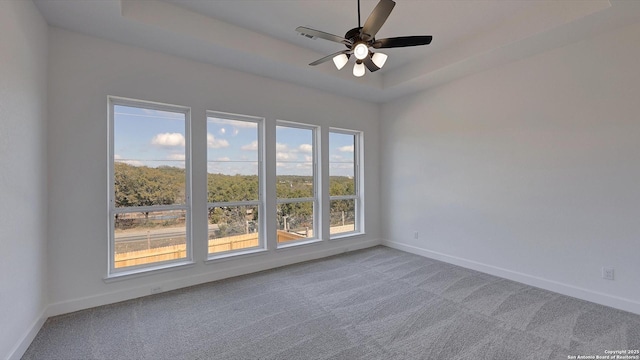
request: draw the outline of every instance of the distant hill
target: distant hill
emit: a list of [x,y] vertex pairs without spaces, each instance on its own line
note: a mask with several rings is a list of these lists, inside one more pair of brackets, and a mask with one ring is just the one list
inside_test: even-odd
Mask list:
[[[185,176],[184,169],[166,166],[154,168],[145,166],[135,166],[120,162],[115,162],[115,198],[117,207],[124,207],[179,204],[185,202]],[[258,179],[256,175],[240,175],[208,174],[208,202],[230,202],[254,200],[258,200]],[[282,175],[277,177],[276,191],[278,198],[300,198],[313,197],[313,179],[309,176]],[[353,179],[345,176],[331,176],[330,181],[330,195],[335,196],[355,194]]]

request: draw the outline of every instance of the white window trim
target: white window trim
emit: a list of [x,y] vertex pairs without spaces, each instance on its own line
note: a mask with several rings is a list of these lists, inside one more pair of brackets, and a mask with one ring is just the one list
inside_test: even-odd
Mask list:
[[[193,264],[192,227],[191,157],[191,108],[183,106],[112,96],[108,96],[108,157],[107,161],[108,173],[107,202],[108,210],[108,263],[106,279],[115,278],[188,265]],[[115,208],[115,190],[114,183],[115,179],[114,138],[114,109],[117,105],[142,108],[153,110],[181,113],[185,115],[185,205],[164,205],[124,208]],[[145,211],[185,210],[186,254],[185,258],[164,261],[117,269],[115,267],[115,219],[115,214]]]
[[[223,259],[250,254],[261,253],[267,249],[266,244],[266,222],[267,218],[265,208],[265,196],[266,192],[265,183],[264,154],[265,135],[265,118],[246,115],[223,112],[208,110],[206,113],[206,118],[212,117],[229,120],[252,122],[257,124],[258,158],[258,200],[241,201],[231,202],[207,202],[207,215],[210,207],[238,206],[258,206],[258,213],[260,217],[258,225],[258,245],[254,247],[232,250],[210,254],[208,250],[208,244],[209,240],[208,229],[205,230],[207,235],[205,246],[205,251],[207,255],[207,262],[214,260]],[[209,221],[207,216],[207,225],[208,227]],[[208,157],[206,160],[208,165]]]
[[[322,214],[322,208],[320,198],[321,174],[319,170],[318,161],[319,157],[321,140],[321,126],[283,120],[276,120],[276,129],[278,126],[294,128],[312,130],[312,146],[313,150],[312,155],[313,160],[312,165],[313,189],[313,198],[278,198],[276,194],[276,203],[279,204],[305,202],[312,202],[313,208],[313,237],[300,239],[295,241],[289,241],[283,244],[277,243],[277,249],[282,249],[315,243],[321,240],[320,234]],[[277,161],[272,165],[276,166]],[[277,169],[276,171],[276,180],[277,178]],[[277,136],[276,141],[277,144]]]
[[[342,239],[354,236],[365,234],[364,217],[364,196],[363,187],[364,171],[362,166],[363,160],[363,153],[364,135],[362,131],[352,130],[333,127],[329,129],[329,134],[334,133],[349,135],[354,136],[354,165],[355,195],[329,196],[329,204],[335,200],[355,200],[355,226],[353,231],[338,233],[330,236],[330,240]],[[329,158],[329,164],[331,163]]]

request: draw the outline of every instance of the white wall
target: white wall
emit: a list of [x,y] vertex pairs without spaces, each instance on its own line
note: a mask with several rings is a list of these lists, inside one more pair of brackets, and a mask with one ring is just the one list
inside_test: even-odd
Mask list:
[[[381,134],[383,237],[389,245],[613,306],[640,313],[640,121],[640,24],[622,29],[548,52],[386,104],[382,107]],[[616,281],[601,280],[602,265],[616,267]],[[414,240],[414,231],[419,231],[419,238]]]
[[46,302],[46,201],[46,121],[47,99],[46,95],[47,45],[47,25],[31,1],[0,1],[0,216],[0,306],[0,358],[20,357],[41,326]]
[[[271,267],[373,245],[380,243],[378,144],[379,106],[358,100],[348,99],[306,88],[115,43],[58,29],[50,29],[49,97],[50,101],[49,152],[49,252],[50,314],[57,314],[106,303],[149,294],[151,288],[160,285],[166,290]],[[206,248],[206,168],[194,168],[194,209],[201,209],[200,216],[194,218],[194,244],[196,265],[185,269],[107,283],[103,282],[107,269],[107,95],[126,97],[188,106],[192,107],[192,128],[194,148],[206,149],[205,110],[212,110],[266,117],[267,124],[267,152],[275,149],[275,120],[279,119],[361,130],[365,132],[365,155],[366,235],[351,239],[275,251],[262,255],[208,264],[203,262],[206,256],[201,249]],[[196,151],[193,155],[194,164],[204,164],[206,154]],[[275,204],[275,198],[267,198],[267,204]]]

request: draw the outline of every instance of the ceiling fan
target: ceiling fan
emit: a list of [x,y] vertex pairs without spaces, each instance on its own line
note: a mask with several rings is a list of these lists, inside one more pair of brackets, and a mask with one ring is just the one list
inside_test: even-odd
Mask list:
[[299,27],[295,30],[305,37],[314,39],[319,38],[343,44],[347,49],[329,55],[308,64],[314,66],[332,59],[338,70],[342,69],[347,63],[351,54],[357,59],[353,69],[354,76],[359,77],[365,75],[365,66],[372,72],[379,70],[387,60],[387,55],[379,52],[374,53],[372,49],[391,48],[427,45],[431,43],[433,36],[408,36],[388,38],[376,40],[375,36],[389,16],[395,5],[394,0],[380,0],[365,22],[364,26],[360,26],[360,0],[358,0],[358,26],[346,32],[344,37],[339,36],[305,27]]

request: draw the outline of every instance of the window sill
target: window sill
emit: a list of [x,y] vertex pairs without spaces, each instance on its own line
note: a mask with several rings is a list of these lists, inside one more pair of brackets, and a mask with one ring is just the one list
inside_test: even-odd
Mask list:
[[117,272],[109,275],[102,280],[106,283],[110,283],[125,280],[161,273],[193,267],[196,263],[192,261],[182,261],[168,264],[164,264],[152,267],[136,269],[132,270]]
[[205,261],[206,264],[228,260],[239,258],[254,256],[266,253],[269,251],[266,249],[252,249],[250,250],[233,252],[216,255],[210,256]]
[[365,235],[367,233],[363,232],[350,232],[346,233],[336,234],[335,236],[331,236],[330,239],[331,240],[340,240],[347,239],[359,236]]
[[306,240],[293,242],[283,243],[285,244],[278,245],[277,250],[287,249],[294,248],[301,246],[317,244],[321,243],[323,241],[320,239],[309,239],[311,240]]

